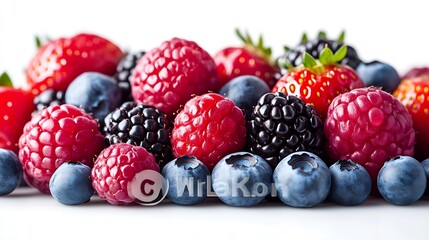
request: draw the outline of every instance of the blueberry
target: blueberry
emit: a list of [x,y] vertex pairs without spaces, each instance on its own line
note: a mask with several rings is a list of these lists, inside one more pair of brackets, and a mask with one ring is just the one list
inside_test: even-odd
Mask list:
[[180,205],[193,205],[202,202],[207,196],[207,181],[209,174],[208,168],[200,161],[194,157],[183,156],[173,160],[163,167],[162,174],[168,182],[169,186],[167,197],[173,202]]
[[68,87],[65,96],[65,103],[74,105],[83,109],[88,113],[90,113],[102,124],[104,119],[107,115],[109,113],[121,105],[121,89],[113,78],[103,74],[94,72],[86,72],[78,76]]
[[61,165],[54,173],[51,178],[49,184],[51,195],[59,202],[66,205],[76,205],[84,203],[89,201],[94,192],[92,185],[91,174],[91,168],[79,162],[66,162]]
[[[421,162],[421,163],[423,167],[428,181],[429,181],[429,158],[425,160]],[[424,194],[425,196],[429,196],[429,184],[427,184],[426,189]]]
[[13,191],[20,185],[22,177],[22,167],[19,160],[15,153],[9,150],[4,149],[0,148],[0,196],[9,194]]
[[331,188],[330,192],[329,197],[332,201],[338,204],[348,206],[353,206],[358,205],[364,202],[368,197],[371,191],[371,180],[368,172],[360,165],[350,160],[340,160],[329,167],[331,175]]
[[243,75],[245,76],[240,76],[233,79],[226,84],[220,89],[219,93],[225,96],[230,99],[240,108],[244,110],[246,120],[249,120],[254,107],[255,107],[260,97],[266,93],[270,92],[269,86],[261,79],[255,76],[249,75]]
[[279,199],[286,204],[293,207],[312,207],[323,202],[327,197],[330,191],[331,181],[330,171],[324,162],[316,155],[312,153],[304,151],[300,151],[288,155],[281,161],[275,169],[273,177],[275,186],[276,187]]
[[377,186],[380,193],[387,202],[397,205],[408,205],[413,203],[420,199],[425,192],[427,180],[424,168],[420,162],[413,158],[408,156],[398,156],[386,162],[385,162],[378,175],[377,180]]
[[395,69],[389,64],[377,61],[373,61],[368,63],[360,63],[356,71],[360,78],[362,79],[366,86],[375,86],[380,87],[387,92],[392,93],[397,87],[401,81],[400,77]]
[[246,152],[238,152],[227,155],[218,162],[212,172],[212,179],[213,189],[217,196],[225,203],[231,206],[248,207],[259,204],[267,195],[271,193],[272,174],[272,170],[268,163],[260,156]]

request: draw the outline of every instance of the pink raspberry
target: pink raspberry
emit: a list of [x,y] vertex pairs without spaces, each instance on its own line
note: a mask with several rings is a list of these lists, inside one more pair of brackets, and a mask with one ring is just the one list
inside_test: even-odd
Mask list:
[[174,126],[172,133],[172,143],[173,151],[176,157],[185,155],[194,156],[203,162],[209,169],[213,169],[216,163],[223,157],[230,153],[242,150],[246,140],[246,122],[242,111],[230,100],[218,94],[212,93],[208,93],[194,98],[187,102],[183,110],[179,113],[175,119]]
[[58,106],[52,106],[45,109],[39,114],[33,117],[32,120],[25,125],[24,131],[19,140],[19,157],[24,170],[24,178],[27,183],[44,193],[49,193],[49,181],[53,173],[62,163],[70,161],[80,162],[91,167],[95,158],[104,146],[104,138],[98,128],[98,123],[91,116],[75,106],[66,104]]
[[153,155],[148,152],[145,148],[124,143],[117,143],[119,144],[114,144],[102,151],[98,157],[91,172],[92,180],[92,184],[95,190],[101,198],[114,205],[129,205],[134,203],[135,199],[128,191],[129,185],[137,173],[148,169],[160,172],[160,170]]
[[149,51],[140,59],[135,68],[131,80],[132,94],[135,100],[140,103],[144,103],[155,107],[165,113],[169,118],[173,119],[173,114],[177,112],[194,94],[199,95],[216,90],[219,81],[216,66],[211,56],[195,42],[177,38],[172,39],[164,42],[160,46]]
[[328,143],[327,151],[331,161],[333,162],[344,159],[350,159],[364,166],[369,173],[375,187],[378,173],[385,161],[398,155],[405,155],[412,156],[414,152],[415,133],[412,120],[409,114],[403,105],[391,95],[377,88],[360,88],[338,96],[333,101],[328,110],[328,114],[325,123],[325,133]]

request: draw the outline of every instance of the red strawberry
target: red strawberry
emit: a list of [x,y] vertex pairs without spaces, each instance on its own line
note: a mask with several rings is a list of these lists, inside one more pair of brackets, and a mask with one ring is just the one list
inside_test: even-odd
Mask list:
[[31,114],[34,110],[33,99],[34,96],[30,93],[20,89],[11,88],[11,81],[5,73],[0,76],[0,148],[8,149],[13,151],[18,155],[18,141],[23,131],[24,126],[31,118]]
[[215,64],[210,55],[195,42],[178,38],[174,38],[164,42],[158,47],[150,50],[140,59],[135,68],[131,80],[131,85],[133,98],[138,102],[153,106],[165,113],[169,118],[173,119],[173,115],[194,95],[199,95],[215,90],[218,83],[218,78]]
[[318,62],[311,56],[307,53],[304,53],[303,60],[303,65],[291,70],[280,79],[274,87],[272,91],[275,92],[279,91],[294,95],[301,98],[307,103],[314,105],[317,111],[322,116],[323,120],[326,116],[328,108],[333,99],[338,95],[349,91],[355,88],[364,87],[364,83],[359,77],[354,70],[344,65],[336,64],[347,55],[347,47],[343,45],[335,54],[328,48],[326,48],[322,51]]
[[106,39],[93,34],[80,34],[70,38],[60,38],[46,43],[40,48],[26,69],[27,81],[31,88],[32,93],[37,95],[42,91],[52,88],[57,91],[65,91],[69,84],[79,75],[84,72],[93,71],[103,73],[109,75],[113,75],[116,71],[116,67],[123,55],[119,47]]
[[271,49],[264,46],[262,36],[259,37],[258,43],[256,46],[248,34],[244,36],[236,29],[237,36],[244,42],[244,47],[228,47],[221,50],[215,54],[214,58],[220,79],[218,87],[219,89],[230,80],[238,76],[247,75],[253,75],[261,78],[271,87],[276,83],[275,74],[280,73],[278,68],[271,59]]
[[416,136],[415,157],[420,160],[424,160],[425,158],[429,157],[429,149],[427,146],[427,137],[429,133],[429,77],[425,76],[426,77],[420,77],[403,80],[397,88],[393,94],[407,109],[410,114],[413,121],[413,126],[416,132]]
[[406,79],[420,77],[426,76],[424,77],[429,77],[429,67],[415,67],[411,69],[402,76],[402,79]]

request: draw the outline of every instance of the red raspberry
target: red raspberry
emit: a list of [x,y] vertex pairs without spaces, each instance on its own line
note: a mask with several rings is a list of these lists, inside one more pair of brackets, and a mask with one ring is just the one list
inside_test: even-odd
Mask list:
[[19,157],[24,169],[24,178],[28,184],[36,188],[43,193],[49,193],[49,181],[53,173],[62,163],[70,161],[80,162],[91,167],[96,156],[104,148],[104,139],[98,128],[98,123],[91,116],[75,106],[65,104],[60,106],[52,106],[45,109],[39,114],[33,117],[31,121],[26,124],[24,128],[24,132],[19,141]]
[[378,173],[385,161],[398,155],[405,155],[412,156],[414,152],[415,133],[412,120],[408,112],[402,104],[391,95],[377,88],[359,88],[343,94],[336,97],[329,107],[325,125],[325,132],[328,142],[328,146],[327,151],[332,162],[344,159],[350,159],[364,166],[370,175],[376,189],[376,181]]
[[194,156],[203,162],[209,169],[213,169],[215,165],[221,158],[230,153],[242,150],[244,146],[246,137],[246,125],[243,113],[232,101],[218,94],[213,93],[209,93],[194,98],[187,102],[183,110],[179,113],[175,119],[174,126],[172,133],[172,143],[173,151],[176,157],[185,155]]
[[132,94],[135,100],[140,103],[151,105],[159,109],[171,118],[175,112],[189,100],[194,94],[198,95],[203,94],[216,89],[218,82],[218,78],[216,66],[210,55],[198,45],[194,42],[178,38],[174,38],[163,43],[160,47],[152,49],[148,52],[139,60],[131,78]]
[[145,148],[124,143],[119,143],[112,145],[101,152],[96,161],[92,170],[91,176],[93,181],[92,184],[99,196],[114,205],[128,205],[134,202],[135,198],[130,195],[128,191],[129,184],[135,176],[138,173],[144,170],[151,169],[159,172],[160,170],[153,155],[148,152]]

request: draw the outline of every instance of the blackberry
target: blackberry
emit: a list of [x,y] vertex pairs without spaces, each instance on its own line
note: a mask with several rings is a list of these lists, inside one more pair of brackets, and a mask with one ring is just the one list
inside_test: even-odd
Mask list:
[[[335,53],[340,47],[344,45],[344,33],[341,34],[338,40],[327,39],[325,34],[322,31],[315,40],[307,40],[306,35],[303,36],[303,38],[298,46],[292,49],[286,48],[286,53],[278,59],[278,63],[279,67],[284,69],[287,60],[293,67],[298,66],[302,64],[302,57],[304,52],[306,52],[313,56],[315,59],[319,59],[319,55],[326,45]],[[356,69],[361,61],[355,49],[347,44],[347,54],[340,63],[341,64],[350,66],[351,68]]]
[[123,100],[124,102],[128,101],[132,101],[131,88],[130,82],[132,74],[133,71],[138,61],[145,53],[144,51],[139,51],[141,52],[130,53],[126,54],[121,60],[117,66],[116,73],[114,77],[122,91]]
[[44,109],[50,106],[59,105],[61,105],[65,103],[65,95],[63,91],[56,91],[52,89],[49,89],[42,92],[37,96],[35,97],[33,102],[35,106],[35,109],[31,116],[33,116],[40,112]]
[[143,147],[153,154],[157,161],[161,166],[165,165],[167,162],[173,159],[170,137],[171,127],[170,123],[167,119],[165,114],[153,107],[148,105],[131,102],[125,102],[117,109],[107,115],[104,121],[105,125],[104,130],[106,134],[105,139],[108,144],[115,144],[121,142]]
[[286,95],[281,92],[267,93],[260,98],[252,114],[251,120],[248,123],[248,147],[250,151],[265,158],[270,164],[273,170],[282,159],[291,153],[298,151],[308,151],[320,156],[324,157],[324,143],[323,122],[312,105],[307,104],[302,100],[292,95]]

